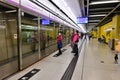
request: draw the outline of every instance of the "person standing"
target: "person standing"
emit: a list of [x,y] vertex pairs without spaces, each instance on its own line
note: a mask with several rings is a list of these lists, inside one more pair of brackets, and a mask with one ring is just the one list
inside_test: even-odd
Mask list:
[[117,45],[115,47],[115,53],[114,60],[115,58],[115,63],[118,63],[119,60],[118,60],[120,56],[120,41],[118,39],[117,41]]
[[59,34],[57,38],[57,46],[59,51],[58,54],[55,54],[58,56],[62,54],[61,47],[62,49],[62,40],[63,38],[61,33],[59,31]]
[[73,38],[73,42],[74,46],[73,49],[73,53],[75,53],[75,56],[78,56],[78,48],[79,36],[78,31],[76,31],[74,37]]

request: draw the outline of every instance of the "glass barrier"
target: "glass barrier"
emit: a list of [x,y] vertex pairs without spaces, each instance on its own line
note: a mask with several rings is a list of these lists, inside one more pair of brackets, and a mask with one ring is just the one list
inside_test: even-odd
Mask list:
[[6,5],[1,2],[0,3],[0,80],[5,77],[18,71],[18,51],[17,47],[18,49],[17,45],[18,46],[17,41],[18,37],[17,32],[18,25],[17,27],[17,20],[18,22],[17,17],[18,13],[16,8],[9,6]]
[[38,17],[37,17],[33,15],[27,14],[29,13],[21,12],[21,31],[22,45],[22,62],[23,68],[24,68],[30,65],[39,60],[39,56],[38,47],[39,46],[38,41],[39,41],[38,38]]

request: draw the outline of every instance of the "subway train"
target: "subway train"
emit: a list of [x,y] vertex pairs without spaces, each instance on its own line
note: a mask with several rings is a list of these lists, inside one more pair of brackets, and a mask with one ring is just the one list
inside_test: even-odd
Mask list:
[[37,12],[31,11],[29,9],[25,8],[20,8],[19,4],[12,5],[14,4],[11,3],[6,1],[13,1],[11,0],[1,0],[0,3],[0,43],[0,80],[5,78],[11,75],[24,69],[42,59],[57,50],[56,38],[58,34],[58,32],[61,32],[63,36],[63,46],[69,44],[70,40],[70,33],[72,29],[71,27],[63,22],[57,20],[53,20],[52,18],[37,14]]

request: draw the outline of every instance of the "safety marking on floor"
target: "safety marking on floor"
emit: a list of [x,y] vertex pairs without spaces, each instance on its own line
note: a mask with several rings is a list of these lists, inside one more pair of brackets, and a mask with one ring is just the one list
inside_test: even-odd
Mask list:
[[73,57],[73,58],[65,72],[60,80],[71,80],[74,70],[75,69],[78,58],[78,56],[77,56]]
[[40,69],[32,69],[32,70],[23,76],[19,79],[17,80],[28,80],[34,75],[40,71]]

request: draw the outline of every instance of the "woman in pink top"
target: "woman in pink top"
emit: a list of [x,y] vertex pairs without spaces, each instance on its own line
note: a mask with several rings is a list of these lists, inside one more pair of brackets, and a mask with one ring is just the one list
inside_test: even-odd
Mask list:
[[57,42],[62,42],[62,36],[60,32],[57,38]]
[[74,36],[73,39],[73,43],[75,43],[79,41],[79,36],[78,31],[76,31]]
[[78,44],[77,44],[79,41],[79,36],[78,31],[76,31],[74,36],[73,39],[74,46],[73,49],[73,53],[75,53],[75,56],[78,56]]
[[58,54],[55,54],[58,56],[62,54],[61,47],[62,49],[62,40],[63,38],[61,33],[60,32],[57,38],[57,46],[59,51]]

